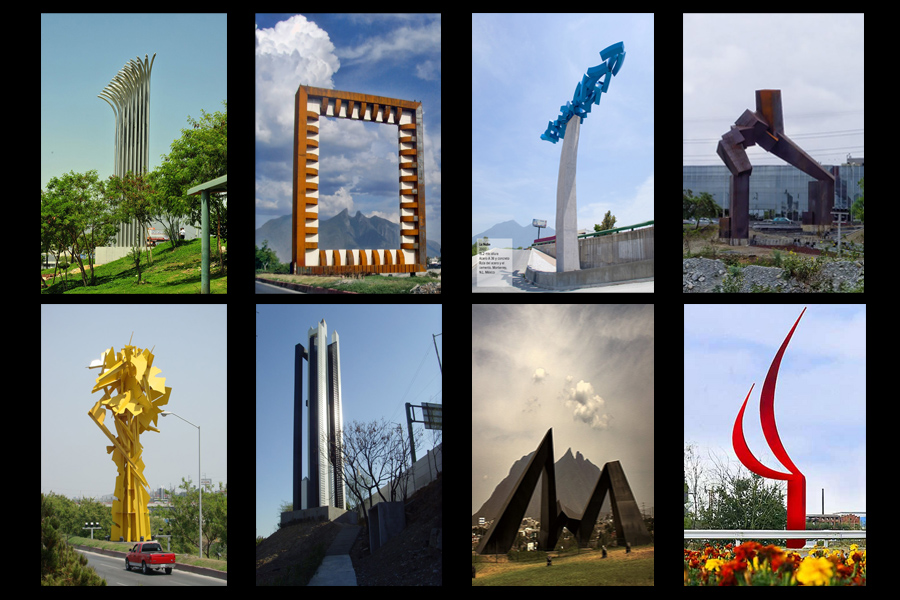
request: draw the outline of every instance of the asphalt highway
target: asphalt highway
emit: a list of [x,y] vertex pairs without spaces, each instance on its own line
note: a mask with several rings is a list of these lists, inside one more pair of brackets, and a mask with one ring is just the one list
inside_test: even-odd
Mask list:
[[89,566],[93,567],[99,575],[106,580],[108,586],[227,586],[227,580],[215,578],[179,571],[177,563],[171,575],[167,575],[163,572],[155,572],[145,575],[139,570],[126,571],[124,558],[119,558],[76,550],[88,558]]

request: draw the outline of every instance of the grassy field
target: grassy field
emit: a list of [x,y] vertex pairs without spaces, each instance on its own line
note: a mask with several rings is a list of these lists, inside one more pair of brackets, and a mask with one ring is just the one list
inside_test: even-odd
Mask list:
[[[61,277],[46,282],[47,288],[42,288],[41,294],[69,293],[75,294],[200,294],[201,241],[196,239],[184,242],[173,252],[168,241],[152,249],[153,259],[151,263],[144,252],[141,261],[141,284],[137,284],[137,271],[132,260],[126,257],[95,268],[96,286],[83,287],[80,268],[74,264],[69,268],[68,283]],[[215,241],[211,240],[210,252],[210,293],[227,293],[227,276],[219,268]],[[90,270],[85,260],[85,271],[90,282]],[[43,270],[42,275],[52,275],[54,269]]]
[[498,563],[486,562],[476,562],[477,578],[472,580],[472,585],[501,586],[607,586],[654,585],[654,546],[636,547],[627,555],[624,548],[611,548],[607,559],[602,559],[600,551],[554,557],[552,567],[547,567],[545,562],[521,563],[502,562]]

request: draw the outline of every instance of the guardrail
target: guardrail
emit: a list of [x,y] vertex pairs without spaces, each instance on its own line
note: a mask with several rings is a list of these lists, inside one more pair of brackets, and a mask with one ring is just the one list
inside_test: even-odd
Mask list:
[[684,539],[796,539],[851,539],[866,538],[866,530],[684,530]]

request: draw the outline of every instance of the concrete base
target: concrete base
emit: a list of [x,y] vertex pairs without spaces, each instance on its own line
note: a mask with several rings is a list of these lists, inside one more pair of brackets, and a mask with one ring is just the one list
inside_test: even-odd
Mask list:
[[589,287],[610,283],[654,277],[654,258],[649,260],[637,261],[587,269],[562,273],[557,273],[533,270],[530,266],[526,270],[525,279],[540,287],[557,290],[574,289]]
[[719,241],[720,243],[727,244],[733,246],[745,246],[749,245],[749,240],[746,238],[721,238],[720,236]]
[[369,526],[370,548],[373,553],[383,544],[400,533],[406,526],[403,502],[379,502],[368,512],[369,520]]
[[577,155],[581,118],[577,116],[573,116],[568,123],[561,153],[558,181],[556,218],[557,272],[561,273],[580,269],[577,228],[576,177]]
[[132,247],[96,247],[95,258],[97,264],[105,264],[129,255],[132,251]]
[[314,508],[285,512],[281,514],[281,525],[283,526],[292,521],[299,520],[320,520],[335,521],[347,512],[342,509],[330,506],[323,506]]

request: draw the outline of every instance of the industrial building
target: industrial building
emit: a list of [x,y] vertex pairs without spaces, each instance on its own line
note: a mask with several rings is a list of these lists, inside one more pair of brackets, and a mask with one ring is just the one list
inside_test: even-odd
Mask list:
[[[749,211],[751,218],[758,219],[784,217],[799,223],[803,212],[809,211],[808,193],[809,183],[816,180],[791,165],[774,165],[770,166],[754,166],[750,180]],[[730,206],[730,171],[723,165],[683,166],[683,190],[690,190],[696,196],[703,192],[709,193],[718,205],[726,208]],[[850,209],[854,201],[864,194],[858,182],[864,177],[864,164],[861,158],[839,166],[821,165],[835,176],[834,209]]]

